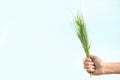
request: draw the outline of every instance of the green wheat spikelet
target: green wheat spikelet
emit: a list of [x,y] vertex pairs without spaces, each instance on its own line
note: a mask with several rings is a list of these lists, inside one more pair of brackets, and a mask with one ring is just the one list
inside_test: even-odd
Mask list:
[[82,47],[83,47],[87,57],[90,57],[90,52],[89,54],[90,46],[88,40],[87,30],[86,29],[86,25],[84,21],[82,16],[79,15],[81,14],[77,14],[75,18],[76,29],[77,35],[80,41],[81,41]]
[[[89,59],[90,55],[90,47],[89,43],[88,38],[86,27],[86,25],[84,21],[83,16],[78,13],[75,17],[75,23],[77,35],[79,39],[86,54],[86,58],[87,56]],[[92,73],[90,73],[90,76],[92,76]]]

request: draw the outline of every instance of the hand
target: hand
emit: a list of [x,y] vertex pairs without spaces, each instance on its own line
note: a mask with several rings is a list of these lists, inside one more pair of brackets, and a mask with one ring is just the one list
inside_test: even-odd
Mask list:
[[92,55],[90,55],[90,58],[85,58],[84,63],[84,68],[85,68],[87,72],[91,73],[91,71],[93,75],[100,75],[104,74],[104,70],[105,64],[99,57]]

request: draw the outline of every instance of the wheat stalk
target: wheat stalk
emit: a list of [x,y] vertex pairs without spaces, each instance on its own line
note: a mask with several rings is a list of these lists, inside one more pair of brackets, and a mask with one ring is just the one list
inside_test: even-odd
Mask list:
[[[89,43],[88,38],[86,27],[86,25],[84,21],[83,16],[78,13],[75,17],[75,22],[76,26],[75,24],[76,28],[77,35],[79,39],[86,54],[86,58],[87,56],[89,59],[90,55],[90,47]],[[92,73],[90,73],[90,76],[92,76]]]

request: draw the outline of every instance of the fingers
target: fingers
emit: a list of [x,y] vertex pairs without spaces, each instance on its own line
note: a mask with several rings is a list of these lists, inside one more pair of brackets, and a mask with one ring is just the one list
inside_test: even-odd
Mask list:
[[95,71],[95,67],[94,63],[93,63],[91,58],[87,58],[85,59],[83,65],[84,63],[84,68],[85,68],[87,72],[94,72]]
[[[90,61],[91,62],[92,62],[92,59],[88,58],[84,58],[86,59],[83,59],[83,63],[84,65],[88,65]],[[90,63],[90,64],[91,64],[92,63]]]
[[89,73],[93,72],[91,73],[95,72],[95,69],[87,69],[85,70]]
[[88,68],[89,67],[90,67],[94,66],[94,63],[92,62],[86,62],[85,61],[84,66]]

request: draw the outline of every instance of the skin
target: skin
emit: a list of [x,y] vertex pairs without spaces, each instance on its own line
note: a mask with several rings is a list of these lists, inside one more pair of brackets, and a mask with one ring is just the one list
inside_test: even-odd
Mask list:
[[84,67],[88,73],[91,73],[91,71],[93,75],[97,75],[110,74],[120,74],[120,62],[113,62],[115,63],[109,62],[105,62],[97,56],[93,55],[90,55],[90,58],[85,58],[84,63]]

